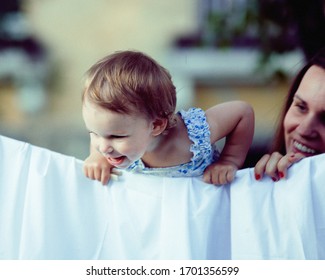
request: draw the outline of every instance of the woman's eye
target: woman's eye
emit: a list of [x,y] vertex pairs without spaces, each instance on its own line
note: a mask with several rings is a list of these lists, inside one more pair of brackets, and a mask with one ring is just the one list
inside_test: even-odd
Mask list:
[[295,105],[299,110],[303,112],[307,110],[305,109],[307,109],[305,105],[298,103],[299,104],[295,104]]
[[322,113],[319,118],[321,123],[323,123],[321,124],[325,126],[325,113]]

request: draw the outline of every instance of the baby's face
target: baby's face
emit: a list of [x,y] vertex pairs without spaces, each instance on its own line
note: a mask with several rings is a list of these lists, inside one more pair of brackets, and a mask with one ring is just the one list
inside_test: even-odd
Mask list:
[[91,143],[100,153],[104,155],[110,164],[119,168],[126,168],[135,161],[143,157],[145,153],[151,150],[154,144],[153,126],[152,122],[147,119],[142,115],[130,115],[118,113],[103,108],[97,105],[85,100],[83,106],[82,112],[84,121],[86,126],[89,131],[91,139]]

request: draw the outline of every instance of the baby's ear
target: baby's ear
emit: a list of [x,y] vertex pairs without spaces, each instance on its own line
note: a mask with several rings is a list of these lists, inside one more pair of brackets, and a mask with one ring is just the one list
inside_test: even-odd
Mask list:
[[163,132],[164,132],[167,126],[167,124],[168,120],[164,118],[159,118],[155,119],[152,123],[153,127],[152,135],[154,136],[158,136],[159,135]]

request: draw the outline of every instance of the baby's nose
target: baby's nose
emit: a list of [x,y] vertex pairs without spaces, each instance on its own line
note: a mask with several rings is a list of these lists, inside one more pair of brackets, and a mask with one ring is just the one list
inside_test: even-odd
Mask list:
[[107,141],[101,141],[99,144],[98,149],[100,153],[105,154],[112,153],[114,149],[113,148]]

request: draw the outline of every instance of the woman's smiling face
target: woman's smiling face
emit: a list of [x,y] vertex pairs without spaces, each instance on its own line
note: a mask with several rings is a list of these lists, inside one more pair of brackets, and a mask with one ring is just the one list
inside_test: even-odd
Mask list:
[[314,65],[308,69],[302,80],[284,120],[284,132],[286,148],[287,153],[293,152],[302,154],[305,156],[310,156],[325,152],[325,70],[322,68]]

